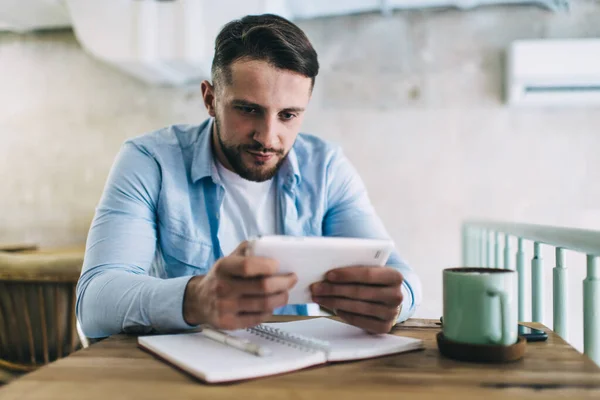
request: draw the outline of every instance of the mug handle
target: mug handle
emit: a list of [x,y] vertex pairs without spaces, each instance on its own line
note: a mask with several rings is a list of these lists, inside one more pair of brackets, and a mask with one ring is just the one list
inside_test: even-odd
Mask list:
[[[489,289],[486,293],[488,297],[494,297],[498,296],[500,301],[501,321],[501,331],[502,333],[499,342],[504,343],[509,338],[510,334],[509,307],[508,309],[508,297],[506,292],[501,290],[493,289]],[[494,343],[494,340],[490,338]]]

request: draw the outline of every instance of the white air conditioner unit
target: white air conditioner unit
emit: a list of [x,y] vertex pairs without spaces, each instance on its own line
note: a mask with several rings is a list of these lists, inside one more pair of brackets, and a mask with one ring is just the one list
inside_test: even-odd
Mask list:
[[587,106],[600,105],[600,39],[568,39],[564,40],[526,40],[513,42],[509,49],[507,57],[507,65],[506,94],[508,104],[516,106]]

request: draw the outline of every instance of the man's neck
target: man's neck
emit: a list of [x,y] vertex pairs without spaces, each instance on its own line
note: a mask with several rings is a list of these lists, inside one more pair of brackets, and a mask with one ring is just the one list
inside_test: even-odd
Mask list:
[[214,158],[224,167],[231,172],[235,172],[233,168],[229,162],[228,162],[227,158],[222,150],[218,137],[216,129],[216,120],[212,123],[211,135],[212,153]]

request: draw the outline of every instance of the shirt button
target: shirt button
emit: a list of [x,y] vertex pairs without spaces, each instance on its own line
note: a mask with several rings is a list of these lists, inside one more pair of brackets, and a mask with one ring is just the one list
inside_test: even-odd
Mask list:
[[220,217],[220,213],[216,213],[216,218],[219,219]]

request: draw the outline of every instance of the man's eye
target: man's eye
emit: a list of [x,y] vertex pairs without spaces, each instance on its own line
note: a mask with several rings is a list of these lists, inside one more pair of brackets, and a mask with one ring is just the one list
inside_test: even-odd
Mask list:
[[249,114],[253,114],[257,113],[257,109],[253,107],[247,106],[237,106],[238,109],[245,113]]
[[281,113],[280,115],[283,120],[290,120],[296,117],[296,115],[292,113],[283,112],[285,113]]

